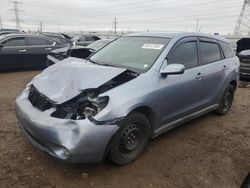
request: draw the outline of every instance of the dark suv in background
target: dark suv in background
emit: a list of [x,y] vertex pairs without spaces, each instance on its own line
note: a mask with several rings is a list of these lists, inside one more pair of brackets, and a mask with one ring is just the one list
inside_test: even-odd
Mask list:
[[237,50],[236,50],[238,58],[239,58],[240,62],[240,78],[246,80],[250,80],[250,38],[241,38],[237,43]]

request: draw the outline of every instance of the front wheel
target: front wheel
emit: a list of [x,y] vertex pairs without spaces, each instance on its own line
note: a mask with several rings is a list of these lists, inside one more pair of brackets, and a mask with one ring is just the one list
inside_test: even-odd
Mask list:
[[140,113],[133,113],[129,115],[128,115],[126,119],[121,123],[121,126],[119,130],[113,139],[111,145],[110,155],[110,159],[114,162],[119,165],[125,165],[130,163],[139,157],[140,155],[143,151],[144,150],[149,138],[149,130],[150,124],[148,120],[145,116]]
[[234,98],[235,88],[231,85],[229,85],[225,90],[224,92],[218,108],[216,111],[216,114],[220,115],[224,115],[224,114],[228,113],[232,105]]

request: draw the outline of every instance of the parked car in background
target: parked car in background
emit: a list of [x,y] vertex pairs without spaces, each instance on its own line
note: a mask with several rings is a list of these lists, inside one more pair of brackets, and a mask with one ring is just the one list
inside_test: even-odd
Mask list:
[[0,37],[1,35],[12,34],[19,33],[23,33],[25,32],[13,29],[1,29],[0,32]]
[[78,163],[98,162],[109,156],[117,165],[125,165],[137,159],[143,151],[149,139],[154,137],[186,122],[212,111],[220,115],[228,113],[232,105],[238,81],[239,60],[232,51],[229,42],[225,39],[198,33],[153,33],[133,34],[119,38],[95,53],[86,60],[73,57],[70,63],[67,58],[62,62],[48,68],[30,82],[16,100],[16,113],[20,124],[20,128],[33,144],[57,158],[66,161]]
[[7,35],[0,36],[0,70],[18,69],[31,68],[43,68],[47,67],[46,62],[46,58],[48,53],[53,50],[64,47],[68,47],[69,44],[62,43],[47,37],[43,36],[27,34],[11,34]]
[[240,79],[245,80],[250,80],[250,50],[244,50],[240,52],[237,55],[240,61]]
[[70,44],[70,46],[74,45],[74,41],[70,39],[72,38],[71,37],[65,34],[61,33],[50,33],[42,32],[44,33],[39,33],[39,34],[53,39],[54,40],[58,41],[62,43]]
[[96,41],[101,39],[101,38],[95,35],[87,34],[83,35],[81,35],[77,41],[76,40],[75,45],[86,46],[87,46],[92,43]]
[[237,50],[236,50],[238,58],[239,58],[240,62],[240,78],[246,80],[250,80],[250,38],[241,38],[237,43]]
[[114,41],[111,39],[103,39],[96,41],[85,47],[83,46],[73,46],[69,48],[67,47],[55,50],[50,52],[47,57],[47,65],[50,66],[68,57],[75,57],[79,58],[84,59],[88,58],[90,55],[103,47],[112,41]]

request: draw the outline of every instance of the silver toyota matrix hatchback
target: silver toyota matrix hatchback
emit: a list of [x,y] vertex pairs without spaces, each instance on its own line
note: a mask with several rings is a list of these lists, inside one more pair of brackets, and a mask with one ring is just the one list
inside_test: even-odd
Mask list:
[[149,139],[193,119],[212,111],[220,115],[226,114],[232,105],[235,91],[237,87],[239,70],[239,62],[227,40],[219,37],[196,33],[142,33],[120,37],[98,51],[86,60],[70,57],[46,69],[32,80],[16,100],[16,113],[20,124],[20,128],[33,144],[57,158],[66,161],[78,163],[100,162],[107,156],[118,165],[125,165],[138,158],[143,151]]

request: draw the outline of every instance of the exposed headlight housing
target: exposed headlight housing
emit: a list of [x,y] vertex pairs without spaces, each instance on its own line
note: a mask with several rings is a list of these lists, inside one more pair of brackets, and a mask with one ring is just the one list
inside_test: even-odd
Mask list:
[[90,116],[94,116],[100,112],[103,109],[107,106],[109,99],[109,97],[107,96],[102,96],[104,97],[88,98],[87,99],[88,102],[82,105],[80,105],[80,109],[79,107],[78,112],[76,118],[78,120],[88,118]]
[[78,96],[63,104],[56,106],[56,111],[51,114],[52,117],[54,117],[66,119],[80,120],[85,119],[91,116],[93,117],[106,107],[109,101],[109,97],[107,96],[101,96],[101,97],[96,94],[94,90],[89,90],[84,92]]

